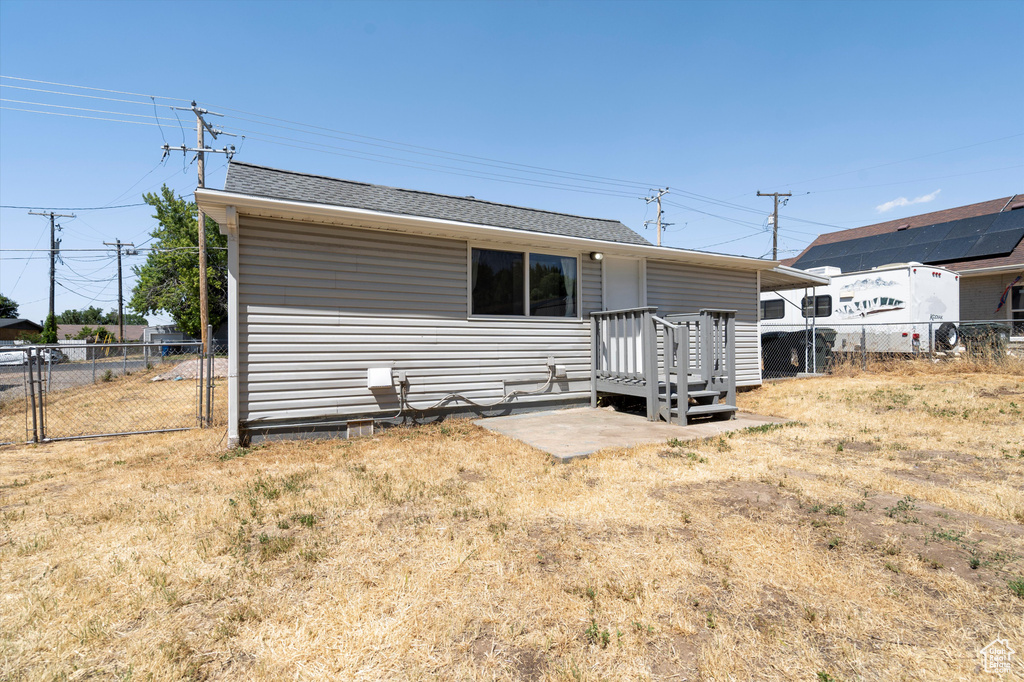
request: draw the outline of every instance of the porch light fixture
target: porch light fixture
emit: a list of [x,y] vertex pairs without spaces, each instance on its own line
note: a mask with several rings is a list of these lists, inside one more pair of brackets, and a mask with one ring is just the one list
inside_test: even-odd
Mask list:
[[590,255],[591,260],[595,261],[599,261],[603,260],[604,256],[603,252],[598,252],[594,251],[596,252],[591,252]]

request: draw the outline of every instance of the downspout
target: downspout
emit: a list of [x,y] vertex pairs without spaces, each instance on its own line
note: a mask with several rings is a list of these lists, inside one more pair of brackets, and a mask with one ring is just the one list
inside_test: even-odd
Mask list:
[[227,206],[226,213],[228,252],[228,381],[228,417],[227,432],[228,448],[238,447],[240,442],[239,405],[239,355],[240,351],[239,334],[239,247],[238,238],[239,224],[237,211],[234,206]]

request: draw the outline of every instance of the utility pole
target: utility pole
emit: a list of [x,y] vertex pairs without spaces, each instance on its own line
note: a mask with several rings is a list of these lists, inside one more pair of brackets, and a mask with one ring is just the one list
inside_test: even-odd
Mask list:
[[[114,243],[104,242],[105,245],[117,247],[117,265],[118,287],[118,320],[119,334],[118,338],[120,342],[124,342],[123,303],[122,272],[122,247],[127,246],[134,247],[134,243],[122,243],[119,239]],[[138,251],[127,251],[125,255],[135,255]]]
[[773,226],[773,236],[772,259],[777,261],[778,233],[778,217],[779,197],[791,197],[792,193],[762,193],[761,191],[757,191],[757,196],[772,196],[774,199]]
[[[173,148],[184,152],[197,152],[198,188],[205,188],[205,153],[224,153],[230,161],[235,151],[233,145],[217,150],[205,146],[204,132],[208,131],[215,140],[219,134],[232,135],[210,125],[203,116],[224,116],[198,107],[196,102],[192,101],[190,107],[171,107],[179,110],[192,111],[197,119],[197,146],[194,150],[184,146],[172,148],[166,144],[162,147],[165,157]],[[201,338],[204,349],[208,343],[209,310],[208,303],[207,260],[205,225],[205,215],[202,208],[198,208],[197,221],[199,261],[200,313]]]
[[669,188],[665,187],[664,189],[651,189],[650,191],[657,196],[644,197],[645,202],[649,205],[652,201],[657,203],[657,217],[656,221],[657,225],[657,245],[661,247],[662,239],[662,232],[663,228],[662,219],[662,207],[661,200],[663,196],[669,192]]
[[55,225],[55,217],[62,217],[74,218],[76,216],[72,214],[57,214],[53,211],[47,212],[36,212],[30,211],[29,214],[34,215],[49,216],[50,224],[50,247],[49,251],[50,255],[49,284],[49,311],[48,318],[55,315],[55,263],[59,247],[60,241],[55,239],[55,229],[60,229],[60,225]]

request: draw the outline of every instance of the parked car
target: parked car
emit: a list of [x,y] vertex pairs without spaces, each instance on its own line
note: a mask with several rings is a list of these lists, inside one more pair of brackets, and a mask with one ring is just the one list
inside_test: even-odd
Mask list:
[[67,357],[61,350],[54,348],[48,348],[36,349],[25,348],[18,350],[9,350],[0,352],[0,366],[23,365],[27,363],[31,354],[33,362],[37,362],[55,364],[67,361]]

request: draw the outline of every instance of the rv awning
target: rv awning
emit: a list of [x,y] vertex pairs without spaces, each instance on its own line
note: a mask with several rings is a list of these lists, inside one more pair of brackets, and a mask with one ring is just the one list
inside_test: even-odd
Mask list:
[[760,273],[760,288],[761,292],[799,289],[817,286],[823,286],[829,284],[830,278],[826,276],[812,274],[803,270],[787,266],[779,265],[769,270],[765,270]]

